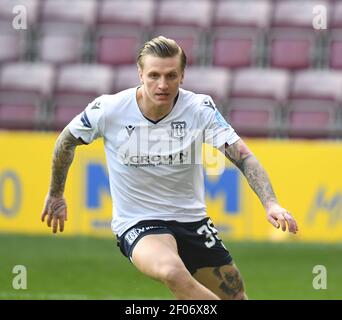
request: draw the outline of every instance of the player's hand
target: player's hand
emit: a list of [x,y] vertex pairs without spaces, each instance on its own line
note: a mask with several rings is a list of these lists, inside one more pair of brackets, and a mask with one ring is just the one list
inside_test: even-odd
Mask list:
[[295,234],[298,230],[298,228],[297,224],[295,220],[289,212],[278,204],[274,203],[267,207],[267,219],[273,226],[277,228],[281,227],[282,231],[286,231],[287,227],[289,232],[291,232]]
[[62,197],[55,197],[48,195],[45,200],[45,203],[43,211],[41,217],[41,221],[44,222],[45,220],[46,215],[47,217],[47,223],[48,227],[52,227],[52,232],[55,233],[58,231],[58,225],[59,227],[59,231],[63,233],[64,227],[64,221],[67,221],[67,206],[64,198]]

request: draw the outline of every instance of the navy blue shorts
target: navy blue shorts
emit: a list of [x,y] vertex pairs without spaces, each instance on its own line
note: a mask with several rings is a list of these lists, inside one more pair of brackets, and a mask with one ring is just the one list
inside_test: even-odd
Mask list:
[[228,264],[232,261],[232,257],[218,236],[218,232],[209,217],[196,222],[188,222],[184,223],[176,221],[152,220],[141,221],[127,230],[119,237],[117,237],[117,244],[123,254],[131,260],[133,249],[140,239],[146,235],[153,234],[172,234],[176,240],[178,249],[178,253],[186,267],[192,275],[197,269],[205,267],[215,267]]

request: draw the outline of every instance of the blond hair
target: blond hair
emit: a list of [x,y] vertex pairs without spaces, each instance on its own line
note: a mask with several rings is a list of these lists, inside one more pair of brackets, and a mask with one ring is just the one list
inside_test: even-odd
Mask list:
[[184,71],[186,64],[187,59],[185,54],[183,50],[173,39],[169,39],[163,36],[158,36],[145,43],[144,46],[140,49],[137,61],[138,66],[142,69],[143,67],[143,59],[146,55],[150,55],[163,58],[169,57],[173,57],[179,54],[181,62],[181,67],[182,71]]

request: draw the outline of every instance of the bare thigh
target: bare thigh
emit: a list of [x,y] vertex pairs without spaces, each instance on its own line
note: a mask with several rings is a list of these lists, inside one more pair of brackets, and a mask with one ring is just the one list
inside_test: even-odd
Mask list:
[[140,271],[154,279],[158,280],[162,280],[169,269],[187,269],[178,254],[176,239],[170,234],[152,234],[143,236],[135,246],[132,253],[132,261],[139,271]]
[[209,267],[198,269],[193,276],[196,279],[203,285],[216,294],[219,298],[223,300],[242,299],[248,299],[245,293],[244,284],[242,278],[239,271],[234,263],[229,264],[217,267]]

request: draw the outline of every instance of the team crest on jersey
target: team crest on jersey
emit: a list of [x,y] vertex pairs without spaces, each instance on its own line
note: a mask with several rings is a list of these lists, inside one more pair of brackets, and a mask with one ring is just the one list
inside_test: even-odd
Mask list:
[[181,139],[185,136],[186,131],[186,122],[184,121],[178,121],[174,122],[171,122],[171,131],[172,137],[176,138]]

